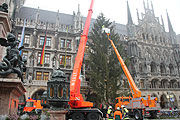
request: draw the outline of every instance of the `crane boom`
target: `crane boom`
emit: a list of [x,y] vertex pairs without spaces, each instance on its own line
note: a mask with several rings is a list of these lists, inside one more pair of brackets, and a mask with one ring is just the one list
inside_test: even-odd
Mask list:
[[[134,82],[134,81],[128,69],[123,60],[118,51],[113,42],[109,37],[109,36],[108,34],[108,38],[111,43],[111,45],[112,45],[115,52],[121,65],[124,72],[128,80],[131,90],[132,94],[134,98],[138,98],[141,97],[141,91],[139,90]],[[132,91],[133,89],[133,93]]]
[[86,45],[87,41],[88,37],[87,39],[90,24],[91,20],[91,17],[93,12],[93,8],[94,0],[91,1],[90,9],[88,11],[88,15],[86,19],[86,21],[83,32],[80,39],[80,43],[78,49],[77,55],[75,59],[75,62],[72,75],[70,83],[70,101],[69,103],[72,108],[76,108],[89,107],[93,107],[93,103],[89,102],[85,102],[83,99],[82,95],[80,93],[80,84],[81,82],[79,78],[82,64],[85,50]]

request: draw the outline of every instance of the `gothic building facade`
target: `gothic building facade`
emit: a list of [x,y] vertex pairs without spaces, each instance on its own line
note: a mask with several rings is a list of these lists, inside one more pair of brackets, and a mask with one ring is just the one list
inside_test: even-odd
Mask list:
[[[24,78],[26,82],[24,85],[27,91],[25,98],[31,97],[33,98],[40,99],[40,97],[47,88],[47,81],[51,78],[51,74],[53,70],[59,68],[64,71],[69,80],[72,72],[76,54],[79,41],[81,32],[83,26],[82,21],[83,21],[79,9],[77,13],[74,12],[73,15],[63,14],[58,12],[54,12],[43,10],[31,8],[23,7],[16,15],[15,30],[15,34],[20,41],[22,34],[22,29],[25,23],[24,39],[23,44],[25,47],[22,52],[22,56],[27,59],[27,70],[24,74]],[[45,34],[46,36],[45,55],[44,59],[44,63],[42,66],[40,63],[42,48],[45,38]],[[87,83],[82,81],[82,86],[86,87]]]
[[[142,14],[142,18],[141,20],[137,11],[138,21],[138,25],[134,25],[130,10],[128,3],[127,5],[128,23],[125,25],[114,23],[116,32],[120,34],[121,38],[120,42],[123,43],[127,51],[131,61],[129,68],[130,71],[138,88],[142,91],[142,96],[146,96],[150,94],[157,97],[159,102],[160,102],[161,108],[167,108],[171,106],[180,106],[180,93],[179,62],[180,58],[179,53],[179,35],[176,35],[171,24],[168,14],[167,15],[168,20],[169,32],[166,33],[163,20],[161,17],[161,25],[159,19],[159,18],[155,16],[152,3],[150,8],[148,2],[146,6],[144,2],[145,13]],[[38,99],[41,94],[47,89],[47,81],[50,79],[52,70],[60,67],[66,74],[69,79],[71,75],[79,42],[81,32],[83,28],[86,18],[81,16],[79,6],[77,13],[73,12],[73,15],[65,14],[62,13],[49,11],[25,7],[22,7],[18,13],[17,11],[15,22],[15,33],[18,39],[20,39],[24,21],[26,26],[25,30],[24,39],[24,44],[25,48],[22,53],[23,57],[27,58],[27,72],[23,74],[26,81],[25,86],[27,92],[25,98],[30,97]],[[45,55],[44,64],[40,66],[40,57],[43,43],[45,36],[47,30],[47,40],[45,50]],[[81,88],[88,89],[88,80],[85,79],[85,70],[82,75]],[[90,30],[93,24],[92,23],[96,20],[92,19]]]
[[154,11],[152,1],[150,8],[148,1],[144,6],[145,13],[142,13],[142,17],[141,20],[139,14],[137,10],[138,25],[134,25],[129,6],[127,1],[127,12],[128,16],[127,31],[128,40],[127,40],[129,56],[131,60],[131,73],[137,85],[142,92],[142,96],[146,96],[150,94],[157,97],[160,104],[161,108],[167,108],[176,106],[180,106],[180,92],[179,94],[180,86],[180,75],[179,70],[180,68],[179,63],[180,57],[180,53],[179,49],[180,47],[178,43],[179,39],[173,29],[168,13],[167,14],[167,20],[168,24],[169,32],[166,33],[164,23],[162,16],[161,17],[161,24],[158,17],[156,17]]

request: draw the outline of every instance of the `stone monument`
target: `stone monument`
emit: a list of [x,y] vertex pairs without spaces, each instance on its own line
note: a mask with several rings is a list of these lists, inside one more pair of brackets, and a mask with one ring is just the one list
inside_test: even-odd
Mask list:
[[2,37],[1,39],[0,37],[0,45],[6,47],[6,54],[3,58],[2,62],[0,62],[0,109],[0,116],[3,115],[10,115],[17,114],[19,99],[20,96],[24,95],[24,94],[26,91],[23,85],[23,77],[22,73],[26,70],[26,68],[24,64],[27,61],[23,59],[22,58],[19,53],[19,52],[23,47],[18,48],[19,42],[12,33],[7,34],[7,38]]

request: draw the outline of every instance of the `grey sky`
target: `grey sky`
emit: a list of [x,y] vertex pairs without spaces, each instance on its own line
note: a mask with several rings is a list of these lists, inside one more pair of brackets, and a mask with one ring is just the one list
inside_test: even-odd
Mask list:
[[[55,11],[59,10],[61,14],[62,13],[73,14],[73,11],[77,12],[78,8],[78,4],[80,4],[80,11],[84,17],[86,17],[89,9],[91,0],[26,0],[25,5],[26,6],[36,8],[40,7],[40,9]],[[111,21],[114,21],[118,23],[125,24],[127,23],[127,3],[126,5],[127,0],[94,0],[93,16],[91,17],[95,18],[102,12],[105,16],[106,18],[110,18]],[[166,9],[167,9],[173,28],[176,33],[176,34],[180,34],[180,0],[149,0],[150,9],[151,7],[150,1],[152,1],[154,6],[155,16],[158,17],[163,16],[164,22],[166,27],[166,31],[168,31],[167,24],[167,20]],[[144,14],[143,0],[128,0],[133,20],[134,23],[137,24],[137,16],[136,9],[138,8],[139,13],[141,19],[141,15],[142,11]],[[146,4],[147,6],[147,0],[144,0]],[[160,21],[161,23],[161,18]]]

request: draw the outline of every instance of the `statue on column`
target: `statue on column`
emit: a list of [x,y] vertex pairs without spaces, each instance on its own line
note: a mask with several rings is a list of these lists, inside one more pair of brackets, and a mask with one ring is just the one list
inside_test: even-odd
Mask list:
[[9,33],[7,37],[7,39],[3,38],[0,38],[0,45],[3,46],[7,47],[6,52],[5,58],[4,56],[2,62],[0,62],[0,75],[3,76],[7,76],[12,73],[16,73],[21,80],[23,82],[24,82],[23,79],[23,72],[27,71],[26,70],[26,68],[25,64],[27,61],[26,59],[22,58],[20,54],[18,53],[25,47],[23,46],[19,48],[18,47],[18,46],[20,42],[20,41],[16,39],[14,35],[11,33]]

